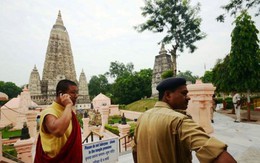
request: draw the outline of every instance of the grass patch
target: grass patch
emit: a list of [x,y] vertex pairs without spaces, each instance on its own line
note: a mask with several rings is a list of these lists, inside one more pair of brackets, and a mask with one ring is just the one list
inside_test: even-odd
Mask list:
[[105,129],[113,133],[118,136],[119,136],[119,131],[117,127],[115,127],[111,126],[107,124],[105,125]]
[[14,147],[13,145],[3,145],[3,153],[7,153],[15,157],[17,157],[17,152]]
[[157,98],[148,98],[150,99],[145,99],[139,100],[130,104],[126,105],[125,109],[124,110],[134,111],[141,112],[145,112],[145,111],[150,109],[153,108],[155,104],[158,100]]
[[[122,117],[118,115],[112,115],[114,116],[109,116],[108,123],[110,124],[121,123],[122,119]],[[126,122],[131,121],[130,119],[126,119]]]
[[1,129],[0,132],[2,132],[2,138],[4,139],[8,139],[13,137],[17,137],[21,136],[21,130],[8,131],[10,130],[7,128],[3,128],[5,129]]

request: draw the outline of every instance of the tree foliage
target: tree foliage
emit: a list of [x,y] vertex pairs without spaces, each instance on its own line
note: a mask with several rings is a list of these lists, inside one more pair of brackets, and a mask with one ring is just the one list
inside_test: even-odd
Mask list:
[[12,82],[8,82],[0,81],[0,92],[2,92],[8,95],[9,99],[16,97],[22,92],[22,89],[20,87],[16,86],[16,84]]
[[247,90],[256,91],[260,91],[260,74],[259,55],[258,51],[259,49],[259,41],[257,35],[259,32],[255,26],[253,21],[251,20],[251,16],[244,10],[239,17],[235,20],[235,27],[232,32],[231,37],[231,44],[230,61],[229,65],[230,77],[237,82],[234,85],[234,89],[238,91],[242,91],[246,92]]
[[211,71],[205,71],[204,75],[205,76],[201,77],[202,82],[205,83],[212,83],[213,79],[212,81],[213,76],[213,72]]
[[110,91],[110,85],[105,75],[100,75],[96,76],[92,76],[89,82],[89,86],[88,84],[89,90],[89,94],[91,99],[92,99],[100,93],[104,93],[102,94],[108,95]]
[[[103,75],[94,76],[90,79],[89,84],[89,93],[92,100],[97,94],[102,93],[106,95],[111,98],[112,103],[121,104],[128,104],[135,101],[145,97],[150,97],[151,95],[152,70],[150,69],[143,69],[138,72],[133,72],[134,65],[131,63],[126,64],[115,61],[116,62],[111,62],[109,70],[109,72],[107,72]],[[114,82],[111,84],[107,81],[106,75],[110,75],[110,76],[115,78]]]
[[132,74],[128,73],[129,74],[126,73],[122,76],[118,77],[112,87],[113,101],[115,103],[124,104],[128,104],[137,100],[139,100],[144,97],[150,97],[151,95],[151,86],[152,74],[152,70],[150,69],[144,69],[137,72],[136,72]]
[[233,80],[229,77],[229,72],[228,67],[230,59],[229,55],[228,54],[223,60],[221,59],[218,60],[212,71],[212,81],[214,85],[215,87],[216,85],[216,91],[218,92],[222,92],[226,93],[231,91],[231,88],[234,82],[237,82]]
[[142,32],[147,30],[156,33],[160,33],[164,31],[165,35],[159,43],[168,44],[172,44],[172,48],[170,51],[172,57],[173,69],[173,74],[175,77],[177,68],[176,63],[177,49],[182,53],[186,47],[192,54],[197,48],[194,43],[206,37],[206,34],[200,30],[200,27],[202,19],[197,15],[200,10],[200,4],[198,3],[194,6],[190,6],[190,0],[175,0],[177,1],[169,0],[145,0],[145,6],[141,8],[143,16],[147,18],[145,22],[134,27],[138,32]]
[[[22,89],[15,84],[11,82],[8,82],[0,81],[0,92],[2,92],[6,94],[7,95],[8,95],[9,100],[18,96],[22,91]],[[6,101],[0,101],[0,106],[6,103]]]
[[130,73],[131,75],[132,71],[133,73],[134,67],[133,63],[127,63],[126,65],[123,63],[121,63],[117,61],[113,62],[110,63],[109,72],[105,73],[111,77],[116,78],[123,76],[126,73]]
[[218,91],[226,92],[230,92],[235,90],[241,92],[246,92],[249,90],[252,92],[258,92],[260,89],[260,64],[259,41],[257,36],[258,32],[251,18],[246,11],[243,11],[240,16],[239,15],[235,21],[235,27],[232,32],[231,37],[231,49],[230,54],[225,57],[223,61],[218,62],[213,69],[213,82],[217,88]]
[[177,75],[177,77],[181,77],[186,79],[186,81],[190,81],[191,83],[195,83],[198,78],[199,80],[199,77],[195,75],[196,76],[193,76],[191,71],[186,71],[184,72],[179,72]]
[[[258,11],[256,11],[255,16],[259,16],[260,12],[260,0],[230,0],[229,3],[223,6],[220,7],[225,10],[228,14],[229,12],[231,16],[236,16],[236,14],[245,9],[256,8],[258,7]],[[225,14],[222,14],[217,17],[217,21],[224,22],[225,18]]]
[[161,76],[163,80],[164,79],[174,76],[173,75],[173,71],[172,70],[168,70],[164,72],[163,72]]

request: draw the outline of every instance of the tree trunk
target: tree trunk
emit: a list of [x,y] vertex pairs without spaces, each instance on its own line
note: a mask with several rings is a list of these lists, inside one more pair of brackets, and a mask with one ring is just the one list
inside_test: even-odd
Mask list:
[[176,54],[177,48],[179,46],[175,45],[176,46],[172,45],[173,49],[170,51],[172,58],[172,64],[173,72],[173,76],[176,77],[177,73],[177,62],[176,60],[177,56]]
[[223,103],[223,110],[226,110],[226,104],[227,104],[224,98]]
[[226,110],[226,106],[225,95],[226,94],[222,93],[223,101],[222,99],[223,106],[223,110]]
[[251,121],[250,114],[250,90],[247,90],[247,120],[250,121]]

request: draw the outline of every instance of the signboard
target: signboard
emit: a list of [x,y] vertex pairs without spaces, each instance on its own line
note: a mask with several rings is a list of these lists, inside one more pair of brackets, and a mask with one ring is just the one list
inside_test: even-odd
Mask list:
[[118,146],[119,142],[118,138],[109,138],[111,139],[101,140],[96,142],[92,142],[85,144],[83,144],[83,162],[92,163],[107,163],[116,162],[118,161],[119,153]]

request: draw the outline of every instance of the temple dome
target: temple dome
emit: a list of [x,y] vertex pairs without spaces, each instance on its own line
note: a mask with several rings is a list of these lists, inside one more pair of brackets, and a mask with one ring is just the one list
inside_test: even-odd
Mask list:
[[7,101],[8,99],[8,95],[4,94],[6,93],[0,92],[0,101]]

